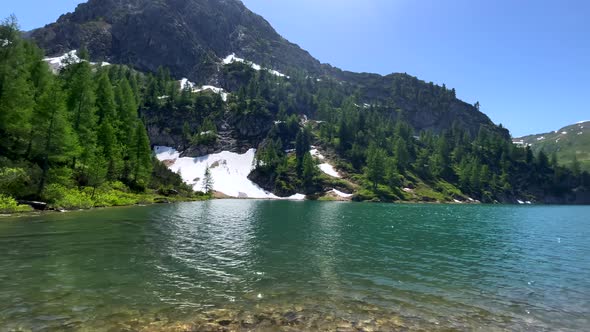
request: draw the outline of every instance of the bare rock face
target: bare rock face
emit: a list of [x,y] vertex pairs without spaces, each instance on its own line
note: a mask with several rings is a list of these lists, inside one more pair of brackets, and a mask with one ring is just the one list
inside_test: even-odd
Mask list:
[[238,0],[92,0],[78,6],[75,12],[61,16],[57,22],[32,32],[31,37],[51,55],[64,53],[85,45],[94,58],[115,63],[124,63],[145,71],[155,71],[160,66],[168,67],[175,76],[188,77],[197,82],[201,82],[216,71],[218,60],[234,52],[247,59],[278,70],[285,70],[289,68],[304,68],[309,71],[319,71],[321,64],[305,51],[281,37],[266,20],[250,11]]

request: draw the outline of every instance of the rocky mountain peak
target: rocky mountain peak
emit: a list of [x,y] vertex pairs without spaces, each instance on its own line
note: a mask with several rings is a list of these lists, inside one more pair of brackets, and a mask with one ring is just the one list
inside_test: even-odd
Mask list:
[[232,53],[257,63],[279,70],[298,68],[313,72],[319,70],[321,64],[305,51],[281,37],[266,20],[250,11],[239,0],[92,0],[78,6],[75,12],[61,16],[57,22],[32,32],[31,37],[51,55],[64,53],[70,50],[86,46],[97,60],[129,64],[141,70],[154,71],[161,66],[168,67],[175,76],[185,76],[197,81],[202,81],[214,72],[219,59]]

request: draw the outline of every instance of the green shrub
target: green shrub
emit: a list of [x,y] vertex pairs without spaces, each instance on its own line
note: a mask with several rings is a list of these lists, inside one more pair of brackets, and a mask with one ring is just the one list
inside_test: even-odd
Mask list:
[[93,197],[95,207],[100,207],[123,206],[133,205],[138,203],[138,195],[128,192],[129,189],[122,183],[117,181],[117,182],[106,183],[95,190],[89,187],[84,189],[85,193],[91,197]]
[[353,196],[353,200],[358,201],[370,201],[377,198],[376,194],[371,190],[365,189],[361,189]]
[[88,209],[94,207],[94,202],[91,197],[91,195],[86,192],[75,189],[70,189],[58,184],[49,184],[43,192],[44,199],[48,201],[50,207],[61,209]]
[[416,195],[420,196],[422,200],[429,201],[436,201],[441,202],[446,201],[448,200],[443,193],[437,192],[430,188],[423,185],[419,185],[415,190]]
[[11,213],[24,212],[28,212],[33,210],[30,206],[26,205],[19,205],[17,201],[13,198],[9,196],[1,194],[0,195],[0,213]]

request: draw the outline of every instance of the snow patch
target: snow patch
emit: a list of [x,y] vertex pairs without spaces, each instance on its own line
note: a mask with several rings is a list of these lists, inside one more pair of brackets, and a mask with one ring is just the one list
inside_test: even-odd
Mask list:
[[540,141],[545,139],[545,137],[543,136],[538,138],[537,137],[537,141]]
[[521,205],[524,205],[525,203],[525,202],[521,200],[517,200],[517,203]]
[[330,190],[329,193],[333,193],[338,196],[344,198],[349,198],[353,196],[353,194],[348,194],[340,191],[334,188],[335,189]]
[[196,84],[190,81],[186,78],[182,78],[180,81],[180,90],[189,89],[193,92],[196,93],[204,91],[209,90],[221,96],[222,99],[225,103],[227,100],[229,95],[224,89],[217,87],[209,85],[205,85],[200,87],[196,87]]
[[48,63],[51,68],[53,72],[57,72],[69,65],[81,62],[81,59],[77,55],[77,50],[73,50],[66,53],[61,56],[48,58],[43,59]]
[[247,178],[252,169],[256,150],[252,148],[243,154],[239,154],[227,151],[195,158],[185,157],[180,157],[180,152],[171,147],[159,146],[155,146],[154,151],[157,159],[166,163],[171,170],[180,174],[184,182],[192,186],[194,190],[199,191],[203,189],[203,181],[206,168],[209,167],[213,181],[213,189],[228,196],[238,198],[257,198],[276,199],[301,200],[305,199],[305,195],[298,194],[285,198],[280,198],[273,194],[264,190]]
[[586,122],[590,122],[590,120],[583,120],[585,121],[580,121],[575,124],[581,124]]
[[[305,195],[303,194],[296,194],[286,198],[279,198],[277,199],[288,200],[305,200]],[[273,198],[277,198],[276,196]]]
[[190,81],[186,78],[182,78],[180,81],[180,89],[182,90],[187,89],[187,88],[192,90],[194,87],[195,85],[196,84]]
[[317,148],[312,147],[312,149],[310,151],[311,156],[318,158],[320,160],[324,160],[325,158],[319,151]]
[[168,147],[157,146],[155,149],[156,157],[162,161],[166,161],[172,171],[179,172],[185,183],[192,185],[194,190],[202,190],[204,174],[207,167],[209,167],[214,182],[213,189],[232,197],[245,198],[277,198],[272,194],[265,191],[259,187],[247,178],[252,169],[252,163],[254,159],[256,150],[252,148],[242,155],[226,151],[195,158],[183,157],[182,159],[179,152],[172,148]]
[[577,135],[582,135],[584,133],[582,132],[578,132]]
[[318,166],[324,173],[330,176],[337,178],[341,178],[341,175],[335,170],[333,166],[327,163],[323,163]]
[[[330,176],[337,178],[341,178],[341,176],[335,169],[331,164],[325,162],[317,166],[319,167],[321,171]],[[319,151],[316,147],[312,146],[310,152],[311,156],[316,158],[321,161],[325,160],[326,158]]]
[[288,76],[277,71],[272,69],[264,68],[261,66],[252,62],[246,60],[238,57],[233,53],[222,59],[222,64],[227,65],[236,62],[244,63],[249,66],[253,69],[257,71],[265,70],[266,71],[273,75],[280,77],[284,77],[289,78]]
[[[60,56],[56,57],[44,58],[44,61],[47,62],[53,72],[57,73],[64,68],[71,64],[79,63],[86,60],[80,59],[77,54],[77,50],[72,50]],[[105,61],[98,63],[93,62],[89,62],[89,64],[94,66],[97,65],[101,67],[110,66],[111,64]]]
[[228,93],[224,91],[224,89],[213,86],[207,85],[206,85],[193,90],[195,92],[201,92],[207,90],[209,90],[221,96],[222,100],[225,102],[227,101],[229,93],[228,95]]
[[561,132],[561,134],[566,135],[567,133],[568,132],[565,131]]

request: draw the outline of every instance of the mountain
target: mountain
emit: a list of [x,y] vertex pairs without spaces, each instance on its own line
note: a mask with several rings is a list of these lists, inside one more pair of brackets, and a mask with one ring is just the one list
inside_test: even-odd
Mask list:
[[571,166],[574,160],[574,156],[578,161],[582,169],[590,171],[590,121],[582,121],[551,132],[525,136],[512,140],[517,144],[530,146],[536,153],[542,151],[549,155],[556,154],[559,163],[563,165]]
[[[151,144],[160,165],[175,172],[176,177],[196,191],[217,192],[231,197],[381,201],[416,201],[464,203],[479,202],[580,204],[590,202],[590,174],[551,163],[546,155],[514,145],[507,130],[495,124],[475,106],[457,99],[455,90],[400,73],[383,76],[369,73],[352,73],[319,62],[308,53],[280,36],[264,19],[250,11],[238,0],[90,0],[54,23],[25,34],[26,41],[14,35],[15,24],[0,29],[9,61],[0,62],[0,79],[7,83],[9,98],[0,98],[0,110],[6,110],[12,119],[23,119],[23,126],[2,120],[0,128],[14,143],[6,155],[5,168],[14,167],[16,158],[27,159],[29,169],[44,168],[41,179],[66,186],[74,182],[82,189],[88,185],[87,170],[98,167],[97,177],[116,188],[120,181],[132,190],[156,189],[166,193],[174,192],[162,182],[156,184],[147,172],[130,172],[141,156],[142,165],[154,157],[144,149]],[[35,97],[47,88],[37,76],[51,69],[66,97],[65,109],[78,135],[72,138],[87,147],[84,160],[77,155],[67,164],[57,157],[48,164],[32,158],[27,149],[31,131],[19,129],[31,127],[35,116],[21,117],[15,105],[24,105],[16,92],[37,91],[28,98],[34,110],[54,109]],[[132,124],[136,133],[130,147],[117,152],[116,157],[96,147],[104,141],[84,139],[87,132],[107,137],[115,128],[116,134],[108,148],[127,145]],[[105,179],[102,168],[89,162],[100,153],[116,162]],[[76,99],[83,98],[88,119],[97,119],[101,127],[78,120],[81,109]],[[79,86],[71,77],[83,76],[87,93],[79,94]],[[19,53],[28,54],[29,65],[19,63]],[[41,59],[41,53],[34,44],[40,45],[51,58]],[[22,192],[15,189],[9,194],[20,199]],[[11,69],[15,64],[20,66],[24,76]],[[82,124],[93,128],[81,131]],[[45,197],[40,189],[35,197]]]
[[78,6],[74,12],[61,16],[58,21],[32,33],[32,38],[50,54],[62,54],[85,45],[95,58],[103,58],[110,62],[129,64],[140,70],[155,72],[159,66],[168,67],[175,76],[187,77],[197,82],[214,73],[220,59],[234,52],[246,59],[283,71],[293,68],[300,68],[312,73],[320,72],[320,63],[305,51],[281,37],[266,20],[248,10],[240,1],[232,0],[92,0]]
[[[239,0],[91,0],[78,6],[74,12],[63,15],[54,23],[33,31],[28,35],[50,55],[59,55],[84,46],[88,48],[93,60],[129,65],[141,71],[154,72],[161,67],[168,68],[174,78],[180,79],[185,77],[198,84],[221,85],[226,91],[235,91],[240,87],[228,84],[223,75],[223,59],[232,54],[257,64],[292,76],[298,73],[318,79],[335,79],[339,84],[348,86],[347,91],[358,93],[361,104],[387,104],[392,112],[399,109],[405,111],[406,118],[417,131],[424,130],[442,131],[457,122],[474,134],[483,126],[509,137],[507,131],[494,125],[486,115],[478,111],[474,106],[457,99],[454,95],[443,101],[431,97],[439,87],[405,74],[380,75],[348,72],[319,62],[306,51],[280,36],[266,20],[250,11]],[[301,114],[312,115],[314,109],[299,109]],[[403,85],[411,87],[400,91]]]

